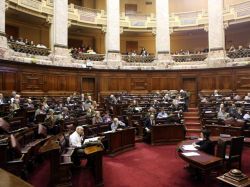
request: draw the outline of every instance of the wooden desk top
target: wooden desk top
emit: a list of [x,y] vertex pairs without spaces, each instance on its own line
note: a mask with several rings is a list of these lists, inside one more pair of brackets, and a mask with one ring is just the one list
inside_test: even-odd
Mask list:
[[222,176],[217,177],[217,179],[223,182],[231,185],[237,187],[245,187],[250,186],[250,179],[249,179],[245,181],[239,182],[228,179],[222,175]]
[[0,182],[0,186],[3,187],[33,187],[33,186],[20,178],[0,168],[0,178],[1,178]]
[[[202,170],[208,170],[219,166],[223,163],[222,162],[223,159],[212,155],[210,155],[202,151],[196,150],[198,151],[187,151],[182,148],[183,145],[188,145],[198,141],[199,140],[188,140],[181,142],[179,145],[179,155],[180,157],[191,165]],[[186,156],[181,153],[185,153],[187,152],[195,152],[199,154],[199,156]]]

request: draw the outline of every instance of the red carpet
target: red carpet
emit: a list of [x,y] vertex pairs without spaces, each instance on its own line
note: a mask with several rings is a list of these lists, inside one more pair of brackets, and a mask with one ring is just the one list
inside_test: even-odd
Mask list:
[[[188,171],[184,167],[186,163],[179,158],[176,152],[176,145],[152,146],[142,143],[136,143],[136,150],[129,151],[112,158],[104,156],[103,173],[104,171],[104,186],[107,187],[179,187],[183,186],[186,187],[197,187],[204,186],[204,182],[200,182],[192,179]],[[93,187],[93,179],[90,173],[87,169],[80,169],[73,172],[73,178],[72,182],[74,187]],[[48,186],[49,164],[45,163],[35,172],[30,181],[35,187],[44,187]],[[250,148],[245,147],[243,155],[242,166],[243,164],[243,172],[250,176]],[[208,181],[207,185],[212,187],[219,186],[217,179],[213,179]]]

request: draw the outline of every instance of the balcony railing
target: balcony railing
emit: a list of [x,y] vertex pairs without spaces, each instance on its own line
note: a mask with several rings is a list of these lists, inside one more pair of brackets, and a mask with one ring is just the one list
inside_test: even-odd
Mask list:
[[207,54],[205,53],[203,54],[198,54],[182,55],[172,55],[173,60],[176,62],[190,62],[199,61],[203,61],[207,58]]
[[101,10],[93,9],[80,6],[74,5],[74,8],[78,10],[79,14],[80,21],[81,20],[83,21],[94,22],[96,17],[97,17],[98,13],[101,13]]
[[129,63],[150,63],[154,61],[155,60],[155,56],[151,55],[145,56],[138,55],[134,56],[130,55],[122,55],[122,60]]
[[128,17],[130,18],[128,19],[135,20],[145,20],[146,21],[149,16],[150,18],[150,15],[142,14],[124,14]]
[[30,54],[35,55],[48,56],[50,54],[50,50],[47,48],[41,48],[29,45],[26,45],[18,44],[14,42],[9,42],[8,44],[10,48],[17,52]]
[[232,51],[227,53],[227,56],[232,59],[241,58],[245,58],[250,57],[250,49],[241,49],[243,50],[238,50]]
[[72,57],[75,59],[79,60],[83,60],[98,61],[103,61],[105,57],[105,55],[103,54],[97,54],[81,53],[72,53]]

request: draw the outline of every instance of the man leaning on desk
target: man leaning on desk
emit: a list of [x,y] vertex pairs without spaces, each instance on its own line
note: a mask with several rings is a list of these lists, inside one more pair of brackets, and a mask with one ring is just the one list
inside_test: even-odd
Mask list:
[[119,120],[117,119],[119,118],[114,118],[112,124],[111,125],[111,129],[113,132],[117,130],[118,129],[127,127],[126,126],[126,124]]

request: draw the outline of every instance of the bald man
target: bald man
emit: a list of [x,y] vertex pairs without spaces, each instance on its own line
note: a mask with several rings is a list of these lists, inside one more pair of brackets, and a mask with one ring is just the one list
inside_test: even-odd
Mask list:
[[124,122],[123,124],[123,122],[118,120],[118,118],[114,118],[113,121],[113,123],[111,125],[111,130],[114,131],[115,131],[119,128],[124,128],[126,126]]

